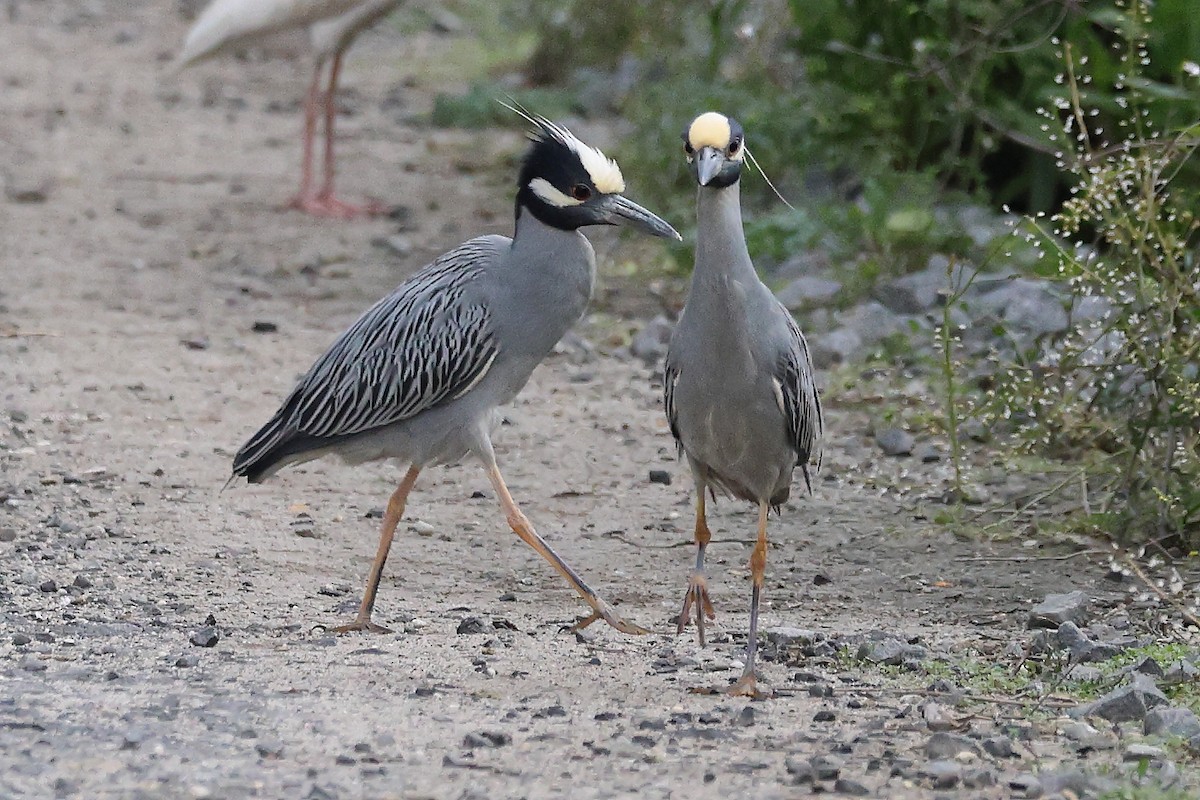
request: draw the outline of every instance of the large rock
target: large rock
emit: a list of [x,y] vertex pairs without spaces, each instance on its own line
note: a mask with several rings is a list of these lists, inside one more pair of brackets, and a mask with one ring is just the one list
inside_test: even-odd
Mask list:
[[634,335],[630,344],[630,352],[636,357],[647,363],[652,365],[665,356],[667,351],[674,325],[664,315],[658,315],[652,319],[640,330]]
[[808,275],[795,279],[776,293],[777,298],[784,306],[793,311],[800,311],[827,305],[832,302],[843,287],[839,281]]
[[921,314],[931,310],[943,302],[942,291],[950,289],[950,277],[946,274],[946,266],[938,264],[922,271],[906,275],[878,286],[872,296],[890,310],[900,314]]
[[815,366],[824,369],[847,363],[855,358],[862,351],[864,344],[862,337],[853,329],[843,326],[826,333],[814,334],[809,337],[811,353]]
[[1200,736],[1200,720],[1194,712],[1187,708],[1162,706],[1151,709],[1144,718],[1144,734],[1168,737],[1176,737],[1188,739]]
[[1025,278],[1016,278],[1005,282],[990,291],[984,291],[971,301],[971,308],[999,318],[1010,328],[1036,336],[1065,331],[1069,325],[1069,318],[1063,302],[1055,293],[1047,282]]
[[1079,623],[1085,621],[1088,613],[1089,599],[1084,592],[1078,590],[1067,593],[1047,595],[1044,600],[1032,609],[1028,627],[1058,628],[1066,622]]
[[896,333],[909,331],[908,321],[878,302],[868,301],[840,314],[838,318],[842,325],[855,331],[866,346],[875,344]]
[[1168,704],[1168,698],[1154,686],[1153,680],[1135,673],[1131,683],[1113,690],[1092,702],[1079,707],[1070,713],[1074,716],[1098,716],[1112,722],[1133,721],[1144,721],[1150,709]]

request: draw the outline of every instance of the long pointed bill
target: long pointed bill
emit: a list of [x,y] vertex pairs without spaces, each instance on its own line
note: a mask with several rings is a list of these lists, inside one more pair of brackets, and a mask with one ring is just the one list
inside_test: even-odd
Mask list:
[[702,147],[695,156],[696,160],[697,179],[700,186],[706,186],[720,173],[725,161],[724,153],[712,147]]
[[614,194],[605,196],[595,206],[602,221],[608,224],[627,226],[654,236],[682,241],[682,237],[672,226],[651,212],[621,195]]

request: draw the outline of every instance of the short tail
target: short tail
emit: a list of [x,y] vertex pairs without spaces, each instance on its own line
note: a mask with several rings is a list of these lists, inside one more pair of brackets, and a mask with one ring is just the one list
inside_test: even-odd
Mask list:
[[268,477],[283,464],[279,463],[288,455],[295,452],[289,445],[293,444],[294,432],[285,425],[281,415],[277,414],[261,428],[238,450],[233,459],[232,475],[226,484],[226,488],[240,477],[246,477],[249,483],[258,483]]

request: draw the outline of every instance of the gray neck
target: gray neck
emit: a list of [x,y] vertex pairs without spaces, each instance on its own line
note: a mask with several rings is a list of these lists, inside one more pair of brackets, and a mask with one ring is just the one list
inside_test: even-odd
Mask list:
[[590,244],[579,230],[564,230],[544,223],[526,208],[521,207],[516,217],[512,248],[514,252],[542,261],[551,261],[564,256],[581,256],[585,250],[590,257],[592,249]]
[[509,259],[512,267],[504,273],[505,291],[511,293],[528,313],[522,315],[526,325],[542,325],[553,338],[551,345],[583,314],[592,294],[595,272],[594,251],[589,241],[577,230],[563,230],[542,222],[523,207],[518,214]]
[[746,246],[741,215],[739,181],[730,186],[718,189],[706,187],[699,187],[697,205],[697,241],[693,284],[713,282],[723,283],[730,278],[741,281],[758,280]]

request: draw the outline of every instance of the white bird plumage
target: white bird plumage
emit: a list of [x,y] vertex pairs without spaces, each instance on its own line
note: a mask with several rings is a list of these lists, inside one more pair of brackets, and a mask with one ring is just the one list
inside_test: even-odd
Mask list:
[[[177,68],[183,68],[230,49],[282,31],[307,27],[311,48],[315,57],[312,79],[306,97],[301,186],[290,206],[319,216],[350,217],[363,213],[378,213],[387,209],[380,204],[352,205],[336,198],[333,187],[335,168],[334,146],[335,96],[343,55],[357,35],[398,7],[403,0],[214,0],[201,13],[189,31],[176,62]],[[321,187],[315,190],[312,172],[313,148],[318,116],[323,113],[325,121],[324,177]],[[322,95],[321,86],[324,66],[331,61],[327,91]]]

